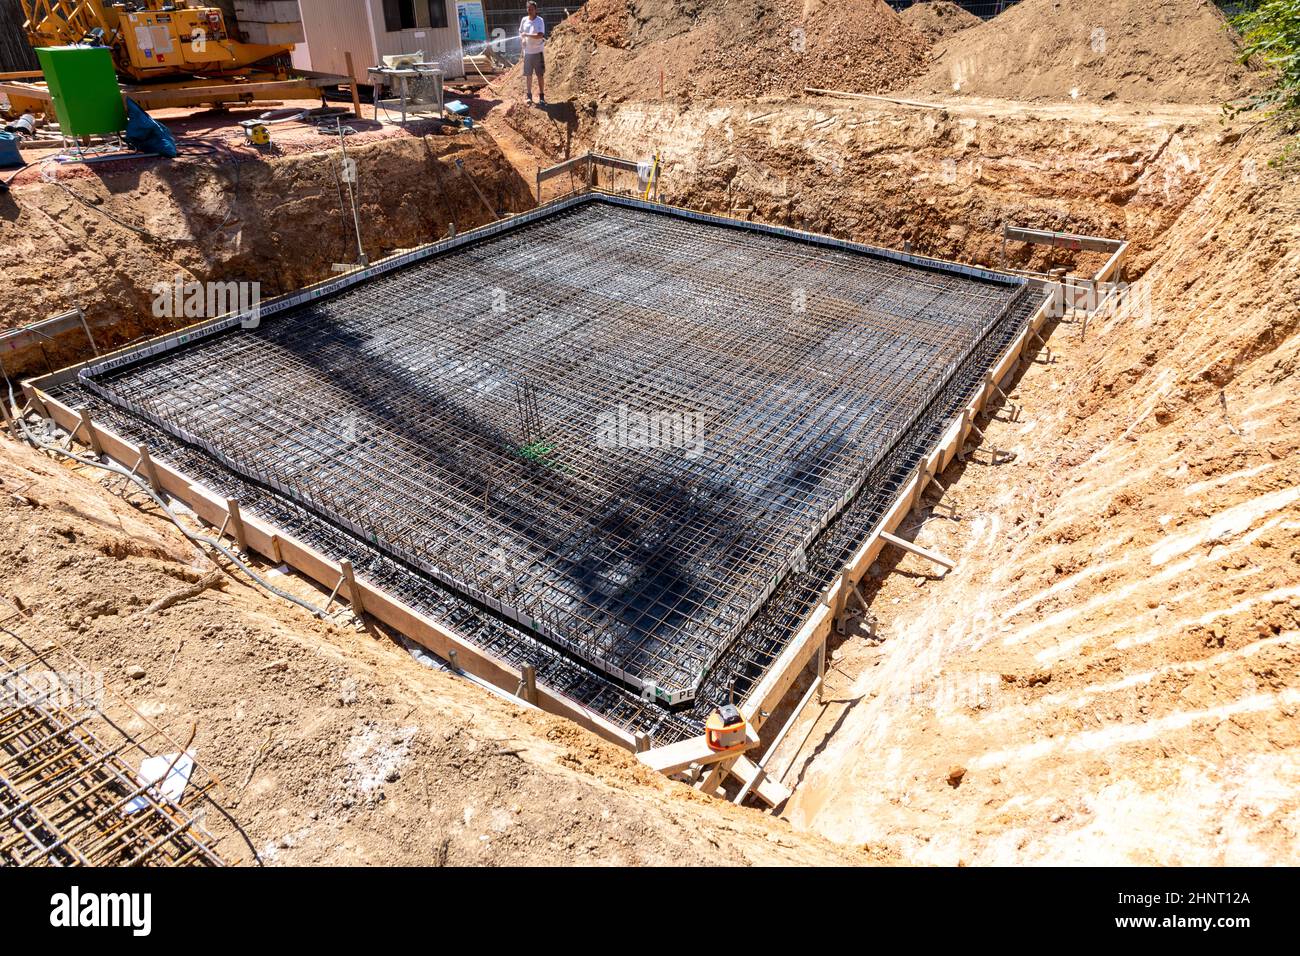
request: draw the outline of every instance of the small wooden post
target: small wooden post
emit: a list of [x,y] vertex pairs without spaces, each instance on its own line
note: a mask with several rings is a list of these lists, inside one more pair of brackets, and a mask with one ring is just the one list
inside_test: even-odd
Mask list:
[[233,498],[226,498],[226,505],[232,532],[239,548],[245,554],[249,553],[246,531],[242,518],[240,507],[237,500]]
[[354,111],[358,119],[362,117],[357,79],[355,74],[352,54],[349,50],[344,52],[346,69],[350,82],[350,87]]
[[818,654],[817,699],[820,705],[823,701],[823,692],[825,684],[825,676],[827,652],[827,647],[829,640],[829,636],[821,642]]
[[104,458],[104,450],[98,434],[93,425],[89,409],[82,408],[80,412],[81,424],[85,431],[88,444],[89,444],[97,458]]
[[535,667],[530,664],[523,664],[521,670],[523,697],[529,703],[536,707],[538,700],[535,671]]
[[635,752],[640,753],[647,752],[651,746],[651,739],[648,734],[641,732],[637,732],[634,737],[635,745]]
[[162,495],[163,490],[159,476],[149,451],[146,445],[142,444],[139,447],[139,461],[136,468],[150,484],[157,494]]
[[347,586],[348,596],[353,612],[357,617],[361,617],[365,612],[363,599],[357,584],[351,560],[345,559],[340,564],[342,574]]

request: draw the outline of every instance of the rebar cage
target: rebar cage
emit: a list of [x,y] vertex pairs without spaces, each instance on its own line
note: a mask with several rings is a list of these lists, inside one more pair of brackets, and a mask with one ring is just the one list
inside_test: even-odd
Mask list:
[[777,587],[807,602],[809,582],[824,574],[826,528],[848,504],[875,514],[892,470],[987,367],[991,348],[1017,330],[1033,306],[1023,279],[833,240],[606,196],[589,195],[562,201],[499,226],[376,267],[354,281],[290,299],[251,330],[232,317],[84,370],[73,396],[165,430],[178,452],[265,500],[267,516],[314,529],[316,534],[362,547],[357,569],[372,579],[424,580],[458,609],[442,618],[466,631],[469,618],[484,623],[484,645],[547,659],[539,674],[599,668],[639,694],[674,704],[735,681],[737,667],[752,676],[761,611]]

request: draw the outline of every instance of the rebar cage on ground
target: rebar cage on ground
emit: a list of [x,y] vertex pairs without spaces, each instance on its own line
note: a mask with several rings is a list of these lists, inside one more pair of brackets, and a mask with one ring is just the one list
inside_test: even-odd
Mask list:
[[526,223],[286,311],[249,330],[240,328],[82,376],[90,391],[201,449],[241,476],[273,491],[650,696],[673,703],[689,700],[787,574],[806,563],[807,550],[990,331],[1027,298],[1024,280],[787,232],[764,231],[624,200],[587,196]]
[[[626,734],[645,734],[657,745],[695,735],[711,707],[731,697],[742,699],[764,676],[819,604],[822,595],[889,509],[917,466],[983,385],[984,377],[1042,307],[1043,295],[1022,294],[995,320],[871,468],[863,472],[860,490],[796,558],[789,572],[707,672],[692,705],[670,710],[647,700],[591,662],[566,651],[509,616],[497,613],[350,529],[320,516],[295,496],[249,479],[210,453],[184,441],[155,421],[109,403],[72,370],[27,384],[40,390],[65,428],[80,408],[129,442],[146,444],[180,476],[239,501],[246,515],[253,515],[321,554],[350,561],[367,582],[506,666],[531,668],[537,680],[585,713],[601,717]],[[590,196],[560,201],[502,223],[400,255],[352,276],[332,280],[263,305],[264,318],[369,282],[374,275],[397,270],[594,200]],[[663,214],[763,236],[778,236],[823,249],[845,249],[873,256],[887,263],[986,279],[999,274],[758,224],[742,223],[675,209]],[[91,363],[92,375],[129,366],[238,326],[246,317],[237,315],[201,324]],[[536,386],[525,379],[507,393],[508,418],[523,437],[534,434],[539,403]],[[632,209],[664,210],[658,205],[604,198],[604,202]],[[134,451],[122,459],[128,467],[136,461]],[[280,561],[273,539],[268,554]]]

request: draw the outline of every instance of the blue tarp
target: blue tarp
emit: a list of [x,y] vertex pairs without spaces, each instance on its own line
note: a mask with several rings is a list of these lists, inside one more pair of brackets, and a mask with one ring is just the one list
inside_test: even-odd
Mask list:
[[174,138],[168,129],[150,116],[129,97],[126,102],[128,116],[125,132],[125,138],[128,144],[140,151],[153,153],[169,158],[174,158],[178,155]]

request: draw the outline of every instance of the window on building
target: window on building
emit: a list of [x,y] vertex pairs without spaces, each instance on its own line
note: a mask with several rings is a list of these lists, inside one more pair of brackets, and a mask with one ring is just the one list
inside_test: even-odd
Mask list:
[[388,32],[425,27],[446,28],[449,24],[445,0],[384,0],[383,4],[385,27]]

